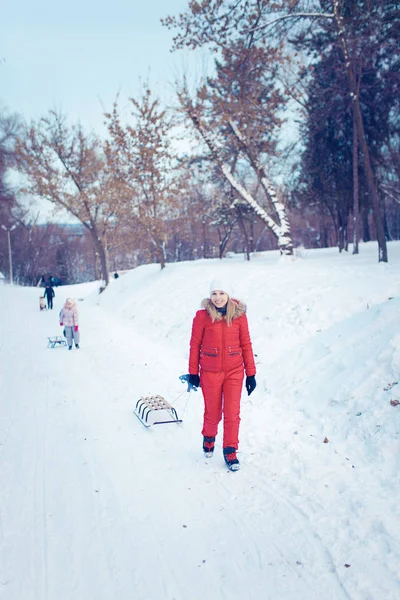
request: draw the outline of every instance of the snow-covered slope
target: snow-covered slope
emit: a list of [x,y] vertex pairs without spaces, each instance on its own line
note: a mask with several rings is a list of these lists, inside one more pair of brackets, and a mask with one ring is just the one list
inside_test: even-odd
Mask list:
[[[400,323],[399,273],[400,244],[389,245],[390,264],[378,264],[375,244],[363,245],[359,256],[338,255],[334,249],[303,252],[296,262],[281,258],[274,252],[256,255],[249,264],[240,257],[169,265],[162,273],[156,265],[144,266],[121,276],[100,296],[95,283],[56,289],[55,310],[40,313],[37,289],[0,287],[0,598],[6,600],[272,600],[396,600],[400,597],[399,492],[399,411]],[[213,278],[221,274],[234,280],[237,296],[246,301],[257,364],[257,389],[250,398],[243,394],[240,454],[242,470],[233,474],[224,467],[219,439],[213,459],[203,459],[201,448],[202,392],[187,394],[178,377],[187,370],[188,345],[192,319]],[[145,428],[131,412],[139,396],[159,392],[175,406],[184,424]],[[47,336],[59,334],[58,312],[68,295],[77,297],[81,323],[81,350],[47,349]]]

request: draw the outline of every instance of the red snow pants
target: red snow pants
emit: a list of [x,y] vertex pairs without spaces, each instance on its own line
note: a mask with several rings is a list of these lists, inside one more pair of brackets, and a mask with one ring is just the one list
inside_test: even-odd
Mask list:
[[218,430],[218,426],[223,416],[223,448],[230,446],[237,449],[239,442],[238,436],[240,420],[240,402],[242,390],[244,374],[244,367],[240,367],[226,372],[222,371],[216,372],[201,370],[200,376],[202,393],[203,393],[205,407],[202,434],[208,437],[216,437]]

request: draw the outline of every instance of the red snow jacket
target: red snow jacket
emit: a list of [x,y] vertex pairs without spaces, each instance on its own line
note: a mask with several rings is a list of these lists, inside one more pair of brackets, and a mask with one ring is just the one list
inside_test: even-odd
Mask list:
[[213,323],[209,312],[211,305],[211,299],[206,299],[201,302],[204,309],[197,311],[193,321],[190,345],[189,368],[189,374],[198,374],[199,367],[206,371],[227,371],[244,366],[247,376],[256,375],[256,370],[246,314],[246,305],[235,300],[236,310],[230,326],[228,326],[224,317],[219,312],[217,318]]

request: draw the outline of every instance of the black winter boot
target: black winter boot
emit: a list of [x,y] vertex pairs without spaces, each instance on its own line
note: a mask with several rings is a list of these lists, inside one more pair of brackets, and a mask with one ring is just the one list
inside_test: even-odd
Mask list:
[[226,463],[228,467],[231,471],[236,471],[240,469],[240,464],[238,458],[237,460],[236,449],[233,447],[225,447],[223,450],[224,458]]
[[213,456],[214,449],[215,445],[215,437],[210,437],[204,436],[203,439],[203,450],[205,454],[206,457],[209,458]]

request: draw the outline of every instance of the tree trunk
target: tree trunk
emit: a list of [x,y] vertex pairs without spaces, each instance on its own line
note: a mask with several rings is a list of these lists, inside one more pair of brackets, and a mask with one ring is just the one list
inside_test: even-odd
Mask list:
[[362,238],[364,242],[368,242],[371,241],[371,237],[369,219],[369,208],[364,207],[361,211],[362,221],[362,229],[363,233]]
[[359,254],[359,191],[358,168],[358,143],[357,130],[356,126],[354,108],[353,111],[353,254]]
[[221,231],[219,227],[217,227],[217,230],[219,238],[219,258],[222,259],[225,251],[230,239],[233,228],[233,227],[235,223],[234,223],[227,229],[224,230],[226,231]]
[[203,258],[207,258],[207,251],[206,253],[207,241],[206,233],[207,231],[206,226],[206,222],[204,218],[202,220],[202,225],[203,243]]
[[95,249],[96,254],[100,260],[101,272],[102,278],[104,282],[104,286],[107,287],[109,283],[109,270],[107,256],[107,251],[101,240],[98,238],[97,231],[94,227],[94,229],[89,229],[92,237]]
[[354,104],[355,108],[358,137],[363,155],[364,161],[364,167],[366,171],[368,190],[371,197],[374,218],[379,251],[379,261],[388,262],[387,246],[386,241],[381,210],[370,159],[369,151],[365,136],[364,127],[358,97]]
[[254,252],[254,223],[252,219],[250,222],[250,227],[249,246],[249,250],[251,254]]
[[165,248],[165,244],[162,239],[158,237],[156,232],[152,231],[151,234],[151,241],[153,245],[154,249],[154,253],[156,260],[160,265],[162,271],[166,266]]
[[344,247],[344,228],[343,217],[340,209],[337,209],[337,243],[340,254],[343,251]]
[[[328,205],[327,208],[330,218],[331,216],[334,231],[335,239],[335,244],[339,249],[339,225],[336,218],[336,215],[332,207]],[[330,245],[328,239],[325,246],[322,247],[327,247]]]
[[99,265],[99,255],[94,245],[93,251],[94,259],[94,277],[96,281],[100,279],[101,275]]
[[383,200],[383,219],[385,235],[385,239],[389,241],[391,241],[393,238],[390,232],[389,224],[387,216],[386,205],[385,200]]
[[287,239],[284,254],[293,254],[293,245],[291,237],[290,225],[284,205],[279,199],[275,189],[271,182],[267,176],[265,169],[258,157],[254,155],[251,149],[247,144],[245,139],[236,125],[233,121],[229,121],[230,126],[236,137],[240,143],[245,154],[249,160],[251,165],[257,176],[265,193],[271,204],[275,213],[275,219],[278,223],[282,232],[282,237]]
[[358,139],[363,156],[364,165],[369,193],[371,198],[377,239],[378,243],[378,260],[384,262],[388,262],[387,247],[382,216],[372,167],[368,145],[366,139],[359,98],[359,92],[353,69],[351,63],[344,32],[344,23],[339,11],[339,0],[333,0],[334,15],[338,29],[338,33],[341,44],[344,57],[346,71],[349,83],[349,87],[352,99]]
[[238,220],[240,228],[242,232],[244,242],[246,258],[247,261],[250,261],[250,256],[249,241],[243,217],[241,210],[239,206],[237,206],[236,209],[238,216]]

